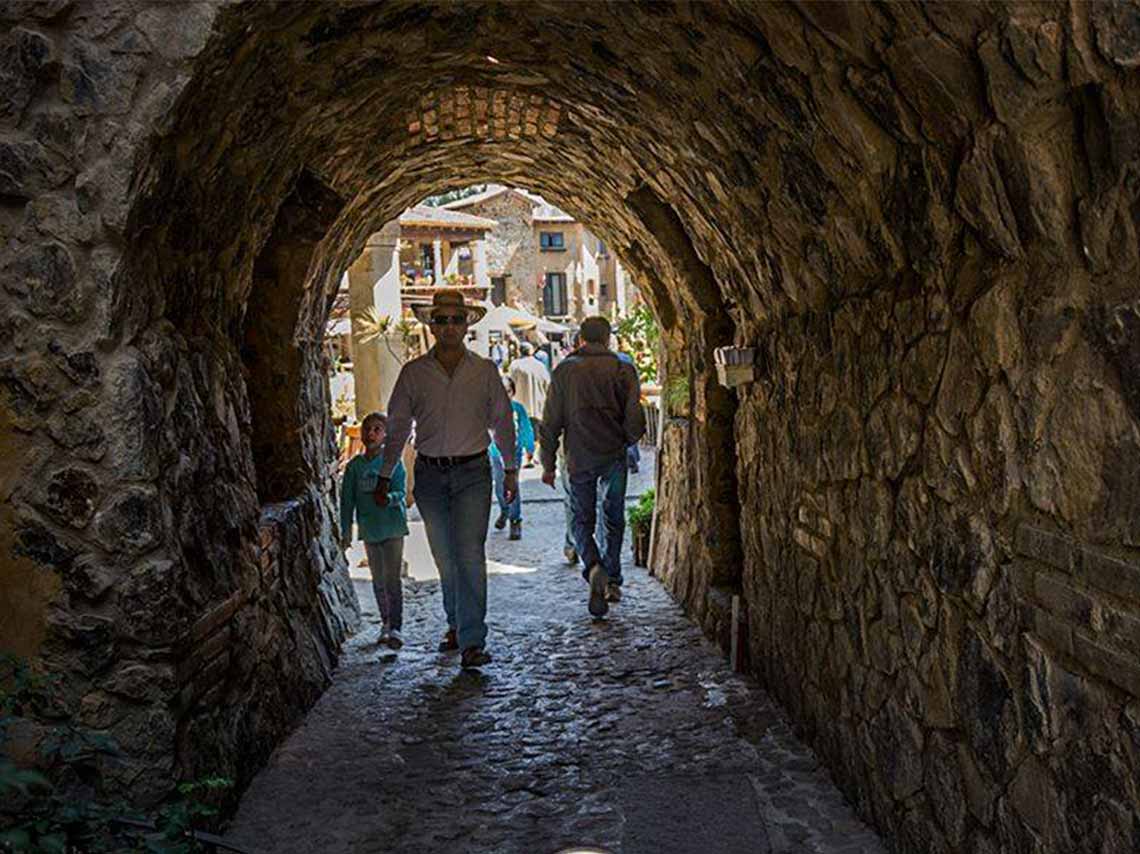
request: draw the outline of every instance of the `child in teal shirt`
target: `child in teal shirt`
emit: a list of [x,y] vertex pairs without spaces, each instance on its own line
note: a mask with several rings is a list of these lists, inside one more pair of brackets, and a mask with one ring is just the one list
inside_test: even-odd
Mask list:
[[409,533],[406,516],[406,473],[401,461],[397,463],[391,474],[387,506],[377,505],[374,494],[383,460],[382,451],[386,435],[387,417],[374,411],[366,416],[361,426],[361,437],[366,449],[347,464],[342,482],[340,523],[342,545],[346,550],[351,546],[352,522],[355,515],[359,536],[364,542],[375,596],[383,623],[379,642],[397,650],[402,646],[402,619],[403,603],[401,574],[404,539]]

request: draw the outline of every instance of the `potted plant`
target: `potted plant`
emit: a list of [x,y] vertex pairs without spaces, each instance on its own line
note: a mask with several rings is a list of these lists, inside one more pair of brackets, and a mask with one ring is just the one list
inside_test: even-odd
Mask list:
[[633,561],[635,566],[643,567],[647,566],[650,534],[655,501],[655,491],[652,487],[643,492],[638,501],[628,512],[628,520],[631,532],[631,542],[633,550]]

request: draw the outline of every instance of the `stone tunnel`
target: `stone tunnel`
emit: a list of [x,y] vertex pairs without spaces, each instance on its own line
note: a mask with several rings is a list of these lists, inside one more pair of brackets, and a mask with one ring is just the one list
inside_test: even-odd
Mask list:
[[[749,669],[785,708],[848,798],[899,852],[1140,851],[1140,7],[1132,3],[334,3],[39,0],[2,7],[0,221],[3,239],[0,322],[0,645],[62,679],[61,715],[116,739],[125,751],[99,768],[105,785],[145,805],[162,800],[179,779],[222,772],[244,784],[324,689],[359,611],[334,534],[333,437],[320,337],[338,279],[372,230],[427,194],[486,180],[531,186],[602,234],[643,284],[664,333],[668,377],[655,564],[668,589],[709,635],[727,644],[732,596],[744,602]],[[757,348],[756,381],[732,390],[718,384],[712,350],[731,345]]]

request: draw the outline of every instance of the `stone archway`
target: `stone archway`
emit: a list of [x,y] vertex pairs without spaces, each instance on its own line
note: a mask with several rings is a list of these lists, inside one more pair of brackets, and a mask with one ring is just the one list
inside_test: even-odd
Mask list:
[[[603,233],[647,287],[687,403],[668,428],[661,528],[666,581],[690,611],[714,629],[717,589],[743,592],[753,666],[802,726],[851,798],[904,850],[1021,850],[1036,841],[1065,851],[1122,850],[1135,843],[1140,572],[1137,305],[1138,29],[1132,4],[1029,6],[793,4],[604,5],[241,4],[110,8],[61,0],[8,8],[0,218],[7,238],[0,360],[5,458],[2,516],[4,642],[65,676],[73,715],[133,749],[106,774],[143,800],[163,795],[173,775],[209,770],[245,776],[325,684],[353,610],[332,540],[325,396],[316,343],[330,291],[368,232],[440,184],[523,180]],[[711,349],[729,342],[760,348],[759,381],[733,395],[714,383]],[[290,434],[290,446],[258,439],[255,418]]]

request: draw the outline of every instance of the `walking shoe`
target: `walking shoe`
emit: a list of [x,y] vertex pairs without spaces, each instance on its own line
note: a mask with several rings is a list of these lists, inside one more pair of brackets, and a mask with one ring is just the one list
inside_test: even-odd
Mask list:
[[459,649],[456,631],[455,629],[448,629],[444,637],[437,648],[441,652],[446,652],[455,651]]
[[492,662],[492,656],[481,647],[469,647],[463,651],[461,659],[461,667],[464,669],[475,669]]
[[391,629],[389,624],[386,621],[383,625],[377,640],[377,645],[384,646],[388,644]]
[[512,520],[510,527],[509,540],[521,540],[521,527],[522,523],[521,520]]
[[392,629],[389,633],[387,643],[390,648],[394,650],[398,650],[403,646],[403,642],[400,631],[397,629]]
[[570,546],[565,546],[563,552],[566,562],[570,565],[575,565],[578,561],[578,556],[576,550]]
[[508,518],[506,511],[501,511],[494,524],[495,530],[503,530],[507,524]]
[[589,571],[589,596],[588,609],[591,615],[597,618],[604,616],[608,611],[608,605],[606,597],[607,574],[600,564],[595,564]]
[[616,603],[620,601],[622,597],[621,587],[617,584],[609,581],[606,586],[606,601],[612,603]]

